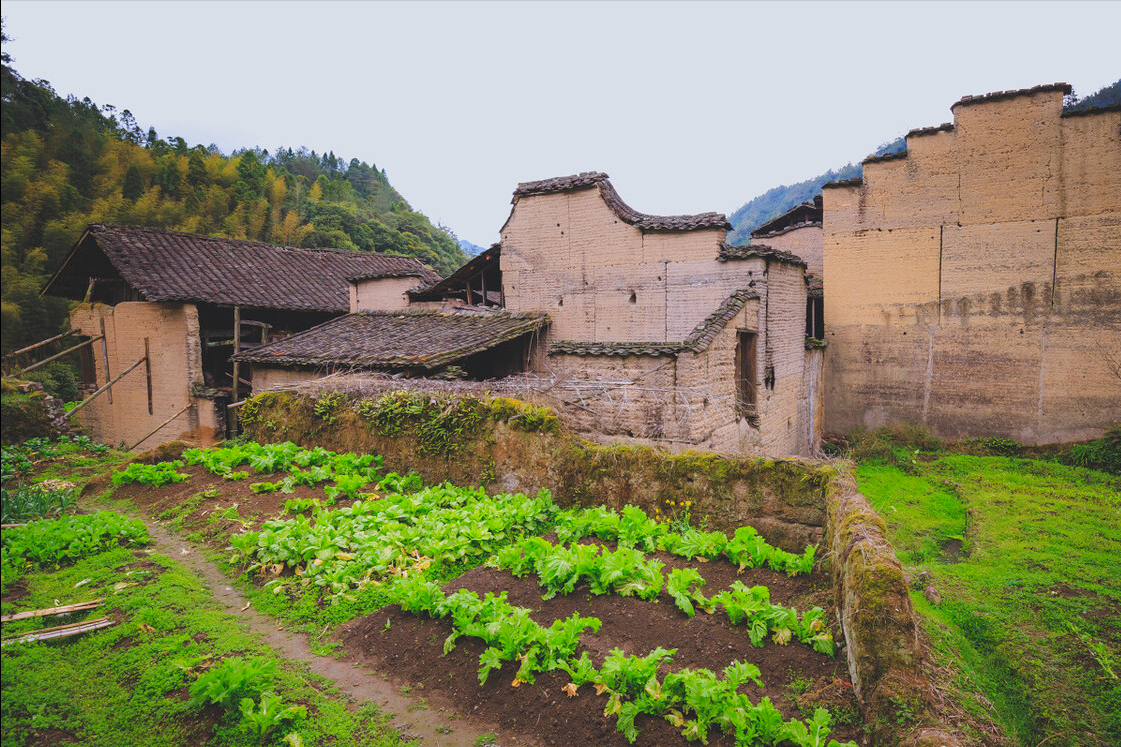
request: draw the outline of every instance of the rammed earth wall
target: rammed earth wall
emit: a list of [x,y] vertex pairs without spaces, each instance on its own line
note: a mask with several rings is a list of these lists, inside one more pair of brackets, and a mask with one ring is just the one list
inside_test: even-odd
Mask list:
[[1063,113],[1063,85],[959,101],[953,108],[954,124],[911,132],[903,154],[866,161],[863,178],[824,189],[824,255],[826,340],[830,343],[825,359],[825,430],[833,433],[903,421],[926,423],[940,437],[1006,436],[1029,445],[1096,438],[1121,418],[1118,365],[1121,331],[1121,107],[1074,115]]
[[[843,651],[876,745],[957,747],[962,742],[950,731],[942,728],[922,671],[917,628],[902,570],[886,537],[886,527],[857,490],[855,480],[844,466],[804,461],[725,457],[708,452],[673,453],[645,446],[592,444],[562,431],[552,410],[505,398],[484,399],[396,391],[375,399],[355,401],[333,392],[317,398],[270,391],[250,399],[241,411],[246,435],[260,441],[291,440],[302,445],[382,454],[387,470],[415,470],[428,480],[449,480],[461,484],[482,484],[492,491],[533,492],[547,487],[561,505],[639,505],[651,514],[688,511],[693,522],[728,531],[749,523],[773,544],[795,552],[820,541],[832,572],[837,613],[847,642]],[[914,718],[906,728],[898,727],[902,708]]]

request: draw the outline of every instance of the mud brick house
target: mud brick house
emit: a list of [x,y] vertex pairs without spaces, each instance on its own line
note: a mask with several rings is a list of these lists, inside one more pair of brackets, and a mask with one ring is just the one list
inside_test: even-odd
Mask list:
[[520,184],[514,194],[510,217],[502,228],[498,256],[506,309],[549,314],[551,322],[533,367],[558,377],[588,431],[656,440],[675,446],[777,455],[812,454],[820,438],[819,350],[805,350],[806,261],[768,246],[728,246],[725,241],[730,225],[722,214],[655,216],[637,212],[621,200],[605,174],[595,172]]
[[864,160],[863,179],[827,184],[824,191],[824,256],[826,341],[826,429],[832,433],[902,421],[926,423],[942,437],[1003,436],[1032,445],[1093,438],[1121,419],[1121,106],[1064,113],[1063,100],[1071,86],[1056,84],[963,98],[952,106],[953,122],[908,132],[904,152]]
[[453,363],[475,379],[526,371],[549,377],[568,406],[569,422],[581,432],[603,436],[626,436],[687,447],[779,455],[812,454],[820,439],[821,401],[818,395],[821,349],[806,350],[806,261],[765,245],[732,247],[724,243],[730,225],[724,215],[656,216],[638,213],[623,202],[604,173],[593,172],[518,185],[500,241],[444,280],[408,292],[413,311],[359,311],[290,339],[241,354],[234,359],[254,366],[256,381],[288,383],[330,371],[368,369],[428,376]]
[[348,312],[357,298],[384,308],[407,305],[406,290],[439,279],[438,275],[412,258],[324,249],[300,249],[120,225],[92,225],[80,238],[42,293],[80,301],[71,312],[71,328],[84,339],[101,338],[82,349],[83,379],[87,392],[99,388],[141,362],[78,414],[87,430],[99,440],[131,446],[148,433],[151,444],[183,437],[209,442],[225,434],[225,406],[234,394],[248,393],[253,383],[247,371],[229,363],[230,353],[283,338]]

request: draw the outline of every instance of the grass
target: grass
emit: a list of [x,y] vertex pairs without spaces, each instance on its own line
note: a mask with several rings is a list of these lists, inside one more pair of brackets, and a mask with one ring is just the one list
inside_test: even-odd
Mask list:
[[[1121,479],[1101,472],[1030,459],[940,454],[923,461],[896,453],[895,465],[878,461],[861,463],[856,472],[863,492],[888,523],[902,564],[926,571],[942,598],[940,606],[929,604],[920,590],[911,594],[939,662],[952,664],[961,701],[975,716],[993,718],[1015,744],[1034,747],[1042,742],[1093,747],[1121,744],[1121,578]],[[943,553],[949,539],[963,542],[961,558]]]
[[[3,648],[0,738],[4,745],[33,745],[72,736],[82,744],[143,745],[178,747],[185,745],[256,745],[260,742],[239,729],[236,716],[223,716],[187,703],[187,687],[200,670],[226,656],[258,656],[277,663],[275,689],[285,702],[306,705],[309,715],[295,726],[304,743],[386,747],[398,744],[398,735],[387,728],[380,713],[372,705],[349,711],[346,697],[329,682],[280,657],[242,628],[235,617],[222,611],[198,578],[169,557],[119,548],[53,571],[26,574],[27,595],[3,605],[3,614],[106,596],[107,600],[91,617],[107,615],[122,622],[114,627],[61,641],[13,645]],[[53,618],[5,623],[5,635],[60,623]],[[271,736],[267,743],[279,743],[291,727]]]

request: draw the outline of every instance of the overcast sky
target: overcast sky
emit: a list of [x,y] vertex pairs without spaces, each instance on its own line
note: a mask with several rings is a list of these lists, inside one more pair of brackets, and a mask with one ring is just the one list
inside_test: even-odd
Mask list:
[[1065,80],[1084,96],[1121,77],[1121,55],[1116,44],[1121,2],[754,3],[340,2],[4,2],[2,10],[16,69],[25,77],[49,79],[56,91],[130,109],[143,127],[219,148],[304,146],[377,164],[414,207],[480,246],[496,241],[517,182],[590,170],[606,171],[626,202],[647,213],[730,212],[777,184],[796,182],[862,157],[909,129],[950,120],[950,105],[962,96]]

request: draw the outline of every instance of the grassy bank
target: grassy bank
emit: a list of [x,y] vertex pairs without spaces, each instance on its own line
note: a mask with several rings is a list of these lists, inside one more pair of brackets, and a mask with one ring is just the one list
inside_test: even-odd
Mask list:
[[[889,525],[898,556],[914,580],[912,596],[939,664],[951,663],[958,700],[975,715],[995,721],[1013,743],[1026,747],[1047,744],[1100,746],[1121,744],[1121,529],[1121,478],[1100,472],[1030,459],[938,453],[896,453],[895,464],[876,459],[861,463],[856,471],[862,490]],[[925,587],[932,586],[941,597],[928,602]]]

